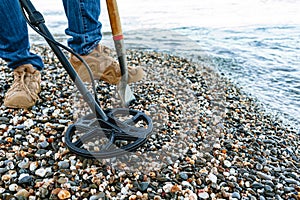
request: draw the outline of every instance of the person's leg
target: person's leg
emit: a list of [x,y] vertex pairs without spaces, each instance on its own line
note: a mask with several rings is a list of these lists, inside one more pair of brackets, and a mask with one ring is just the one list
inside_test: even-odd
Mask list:
[[[98,20],[100,13],[100,0],[63,0],[66,15],[68,19],[68,27],[66,30],[66,34],[72,36],[68,41],[68,45],[76,52],[82,56],[91,68],[95,79],[100,79],[112,84],[118,84],[121,78],[121,73],[119,65],[114,59],[109,56],[107,48],[98,44],[102,38],[101,30],[102,24]],[[88,72],[84,66],[75,56],[71,56],[70,62],[73,66],[83,81],[89,81],[90,79]],[[141,67],[128,67],[128,82],[135,82],[141,80],[143,76],[143,71]]]
[[72,37],[68,41],[68,45],[76,52],[82,55],[86,55],[90,53],[98,44],[102,38],[101,30],[102,26],[98,19],[100,15],[100,0],[63,0],[63,3],[66,15],[68,19],[68,27],[65,32],[68,35]]
[[13,69],[14,77],[14,81],[12,85],[5,95],[4,104],[6,107],[17,108],[28,108],[34,105],[38,98],[38,94],[40,91],[41,74],[39,70],[42,70],[44,66],[41,57],[30,52],[30,47],[26,22],[22,14],[18,0],[1,0],[0,7],[0,58],[4,59],[7,63],[9,68]]
[[44,66],[41,57],[37,55],[30,52],[30,47],[28,35],[27,25],[25,20],[21,12],[20,6],[18,0],[1,0],[0,7],[0,57],[8,63],[8,68],[15,69],[20,66],[26,64],[32,64],[37,70],[42,70]]

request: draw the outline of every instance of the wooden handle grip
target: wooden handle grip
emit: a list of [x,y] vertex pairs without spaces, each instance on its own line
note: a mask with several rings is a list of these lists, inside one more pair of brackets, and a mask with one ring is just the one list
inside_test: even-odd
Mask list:
[[118,8],[116,0],[106,0],[108,13],[109,15],[110,23],[112,31],[113,36],[115,36],[122,35],[122,31],[120,18],[118,10]]

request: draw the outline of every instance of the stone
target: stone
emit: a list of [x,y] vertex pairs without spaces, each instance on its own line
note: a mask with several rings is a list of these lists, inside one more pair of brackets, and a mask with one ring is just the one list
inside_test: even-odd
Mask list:
[[58,162],[58,167],[61,169],[67,169],[71,166],[70,165],[68,161],[62,161]]
[[230,168],[232,164],[231,163],[230,161],[226,160],[224,160],[223,163],[225,167]]
[[26,189],[22,189],[18,191],[15,195],[17,197],[24,197],[25,199],[29,197],[30,193],[30,191],[29,193]]
[[294,192],[295,190],[295,188],[293,187],[286,187],[288,186],[284,187],[284,191],[287,192]]
[[180,172],[179,175],[181,179],[186,180],[188,179],[188,176],[186,172]]
[[148,182],[143,182],[139,183],[140,188],[142,192],[145,192],[149,186],[150,183]]
[[40,168],[36,170],[35,173],[37,176],[44,177],[45,176],[47,171],[43,168]]
[[19,187],[17,184],[12,184],[10,185],[9,186],[9,190],[13,192],[17,191]]
[[209,177],[208,175],[209,180],[213,183],[217,183],[217,176],[213,174],[209,174]]
[[64,189],[60,190],[60,191],[57,196],[58,196],[58,198],[62,200],[70,198],[71,196],[70,192],[67,190]]
[[257,176],[261,178],[267,180],[271,180],[275,178],[273,177],[272,176],[262,172],[257,172]]
[[209,194],[206,192],[199,192],[198,195],[199,198],[202,199],[209,199]]
[[252,187],[258,189],[260,189],[264,187],[264,185],[255,181],[255,182],[252,183]]
[[240,199],[241,198],[240,193],[236,192],[233,192],[232,194],[232,198]]
[[25,176],[20,179],[19,179],[18,183],[20,184],[24,184],[29,185],[32,183],[33,183],[33,177],[29,175]]

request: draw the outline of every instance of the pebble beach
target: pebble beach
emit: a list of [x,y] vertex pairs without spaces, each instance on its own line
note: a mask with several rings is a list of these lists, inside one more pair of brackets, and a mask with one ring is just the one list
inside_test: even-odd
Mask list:
[[[1,101],[0,114],[0,199],[6,200],[13,199],[85,199],[89,200],[104,199],[128,199],[132,200],[163,199],[195,200],[200,199],[242,199],[246,200],[265,199],[300,199],[300,132],[264,110],[259,101],[245,94],[235,85],[223,75],[218,73],[209,66],[193,62],[188,59],[161,53],[132,50],[127,51],[128,66],[142,66],[145,72],[145,76],[142,81],[130,85],[135,94],[136,100],[129,107],[133,109],[143,111],[153,119],[154,129],[147,142],[135,152],[127,155],[125,159],[87,159],[70,153],[64,142],[64,135],[67,127],[75,122],[80,115],[89,111],[84,103],[78,103],[80,97],[73,82],[50,49],[42,45],[34,45],[31,50],[42,56],[46,67],[42,74],[42,89],[38,103],[28,110],[7,108],[2,105],[5,94],[14,78],[4,62],[0,60],[0,97]],[[120,106],[115,87],[100,81],[95,84],[102,109],[110,109]],[[115,52],[110,53],[116,58]]]

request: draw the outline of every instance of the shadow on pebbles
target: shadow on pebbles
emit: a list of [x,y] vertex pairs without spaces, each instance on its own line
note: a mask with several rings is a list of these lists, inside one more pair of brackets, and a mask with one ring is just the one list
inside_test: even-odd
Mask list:
[[[279,121],[264,111],[257,101],[244,94],[224,77],[218,74],[211,68],[194,63],[179,57],[153,52],[127,51],[128,66],[142,66],[145,72],[144,80],[130,85],[136,97],[136,101],[130,104],[130,108],[144,112],[152,118],[154,129],[147,142],[134,153],[126,153],[123,157],[107,159],[87,159],[70,153],[64,142],[64,136],[67,126],[76,122],[77,118],[89,112],[89,108],[82,99],[75,86],[52,52],[45,46],[33,46],[32,50],[40,54],[45,62],[45,68],[42,72],[42,80],[40,98],[36,105],[29,109],[11,109],[0,106],[0,199],[131,199],[246,199],[300,199],[300,150],[299,133],[291,127],[285,126]],[[115,86],[97,80],[96,85],[97,95],[103,109],[120,108],[120,101],[117,95]],[[12,73],[2,61],[1,66],[1,106],[6,92],[13,80]]]

